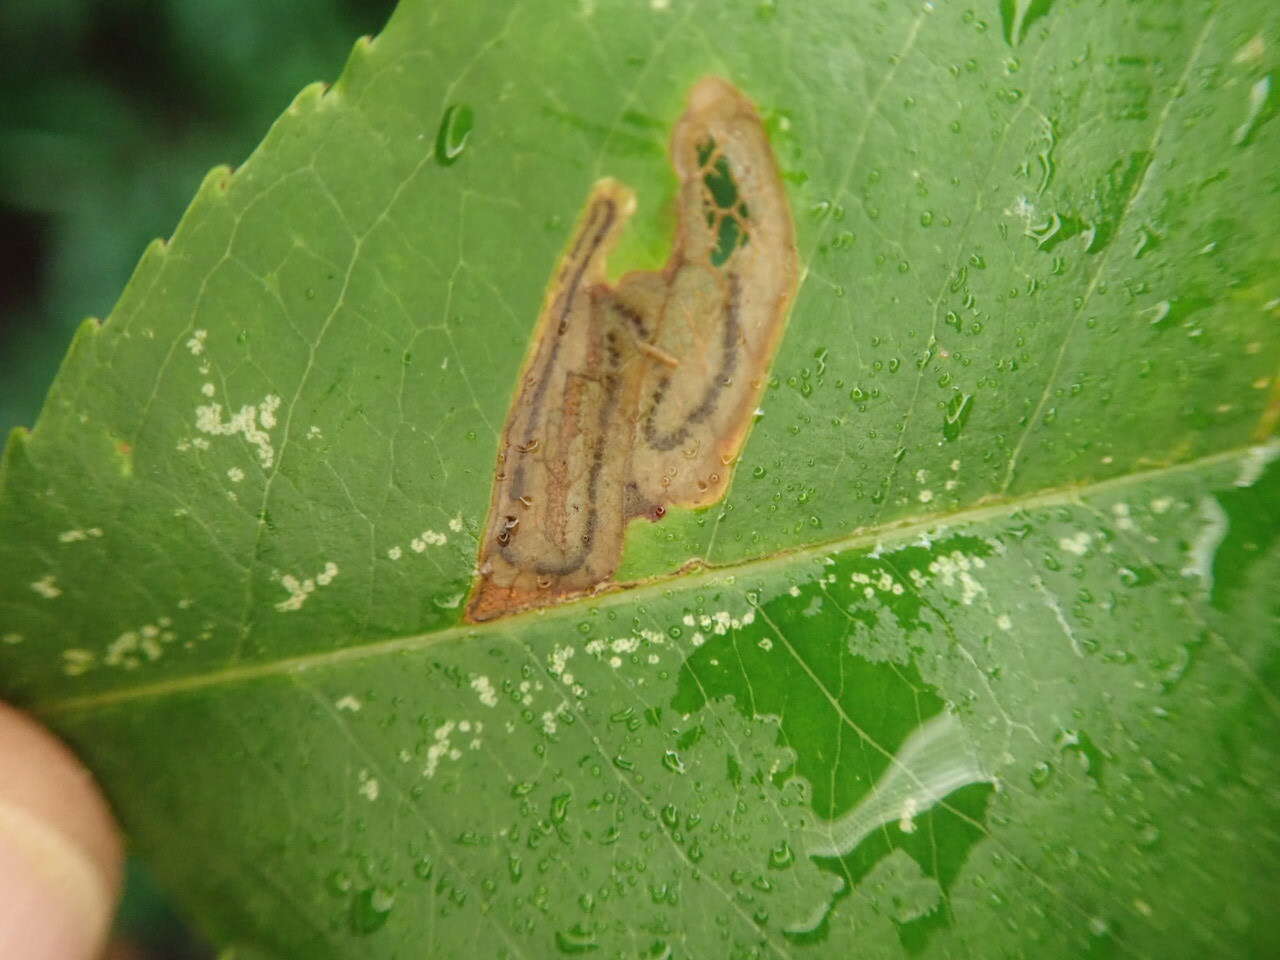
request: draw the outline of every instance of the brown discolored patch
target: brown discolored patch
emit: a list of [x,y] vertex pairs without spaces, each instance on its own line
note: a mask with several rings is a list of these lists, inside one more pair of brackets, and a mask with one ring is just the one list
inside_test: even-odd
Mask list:
[[761,392],[797,284],[798,266],[792,219],[772,152],[755,108],[734,86],[711,76],[696,83],[671,138],[671,159],[679,180],[677,237],[670,259],[662,271],[628,273],[613,287],[606,280],[606,259],[636,202],[629,188],[609,178],[597,183],[549,287],[502,438],[488,520],[467,615],[473,623],[564,600],[607,586],[619,563],[627,524],[634,518],[661,519],[668,506],[702,507],[722,498]]

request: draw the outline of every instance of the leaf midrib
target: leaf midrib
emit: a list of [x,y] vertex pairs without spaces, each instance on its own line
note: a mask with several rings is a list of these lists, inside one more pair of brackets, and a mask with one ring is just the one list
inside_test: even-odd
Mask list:
[[1004,499],[924,518],[909,518],[860,530],[839,539],[792,549],[724,566],[706,566],[695,572],[676,572],[554,607],[519,614],[482,624],[463,624],[427,633],[379,640],[335,650],[288,657],[250,665],[223,667],[214,671],[31,704],[29,709],[42,716],[76,713],[131,701],[159,697],[269,677],[291,675],[315,669],[418,650],[459,639],[471,639],[513,632],[526,623],[537,621],[566,608],[580,608],[585,602],[607,607],[641,598],[668,587],[674,580],[685,586],[806,561],[839,552],[874,546],[889,540],[910,540],[931,530],[975,523],[1024,510],[1077,502],[1083,498],[1182,474],[1211,468],[1248,455],[1258,445],[1248,445],[1168,466],[1130,473],[1093,482],[1049,489],[1015,499]]

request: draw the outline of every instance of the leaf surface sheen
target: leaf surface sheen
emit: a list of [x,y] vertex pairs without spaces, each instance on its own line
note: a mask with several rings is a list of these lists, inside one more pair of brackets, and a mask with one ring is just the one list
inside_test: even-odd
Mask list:
[[[171,241],[152,244],[109,321],[81,329],[35,430],[10,438],[0,481],[0,694],[34,710],[74,743],[104,782],[138,849],[217,940],[266,957],[595,956],[1068,956],[1263,955],[1272,951],[1280,724],[1277,647],[1280,496],[1277,306],[1275,69],[1280,17],[1269,4],[1006,2],[986,4],[593,3],[401,6],[382,36],[359,42],[339,82],[305,89],[242,169],[212,171]],[[634,189],[639,205],[610,265],[654,270],[667,258],[673,227],[666,138],[690,85],[708,73],[728,77],[760,107],[791,198],[804,276],[757,418],[723,503],[632,526],[622,573],[644,586],[482,625],[461,624],[504,416],[552,265],[593,182],[609,175]]]

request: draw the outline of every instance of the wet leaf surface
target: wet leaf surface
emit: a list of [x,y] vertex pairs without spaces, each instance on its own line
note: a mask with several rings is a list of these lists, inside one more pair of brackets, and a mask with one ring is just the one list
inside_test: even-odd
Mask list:
[[[216,939],[262,957],[595,956],[1241,956],[1273,953],[1280,712],[1278,388],[1275,126],[1272,88],[1280,21],[1266,3],[900,5],[669,3],[453,9],[407,2],[377,40],[359,42],[339,82],[305,89],[242,168],[213,170],[171,241],[152,245],[109,321],[81,329],[35,431],[11,437],[0,478],[0,690],[69,736],[102,778],[139,851]],[[504,415],[550,270],[594,181],[612,175],[635,190],[639,207],[612,261],[622,270],[660,267],[672,237],[665,137],[692,82],[711,72],[730,78],[760,106],[787,184],[806,272],[761,407],[724,502],[632,528],[622,573],[645,586],[481,625],[461,623]]]

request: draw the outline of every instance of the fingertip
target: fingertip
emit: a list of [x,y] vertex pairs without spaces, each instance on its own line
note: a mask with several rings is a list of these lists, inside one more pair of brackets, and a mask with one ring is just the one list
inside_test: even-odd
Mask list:
[[119,895],[123,852],[119,830],[91,775],[66,746],[25,714],[0,703],[0,957],[23,957],[32,960],[88,960],[100,954]]

